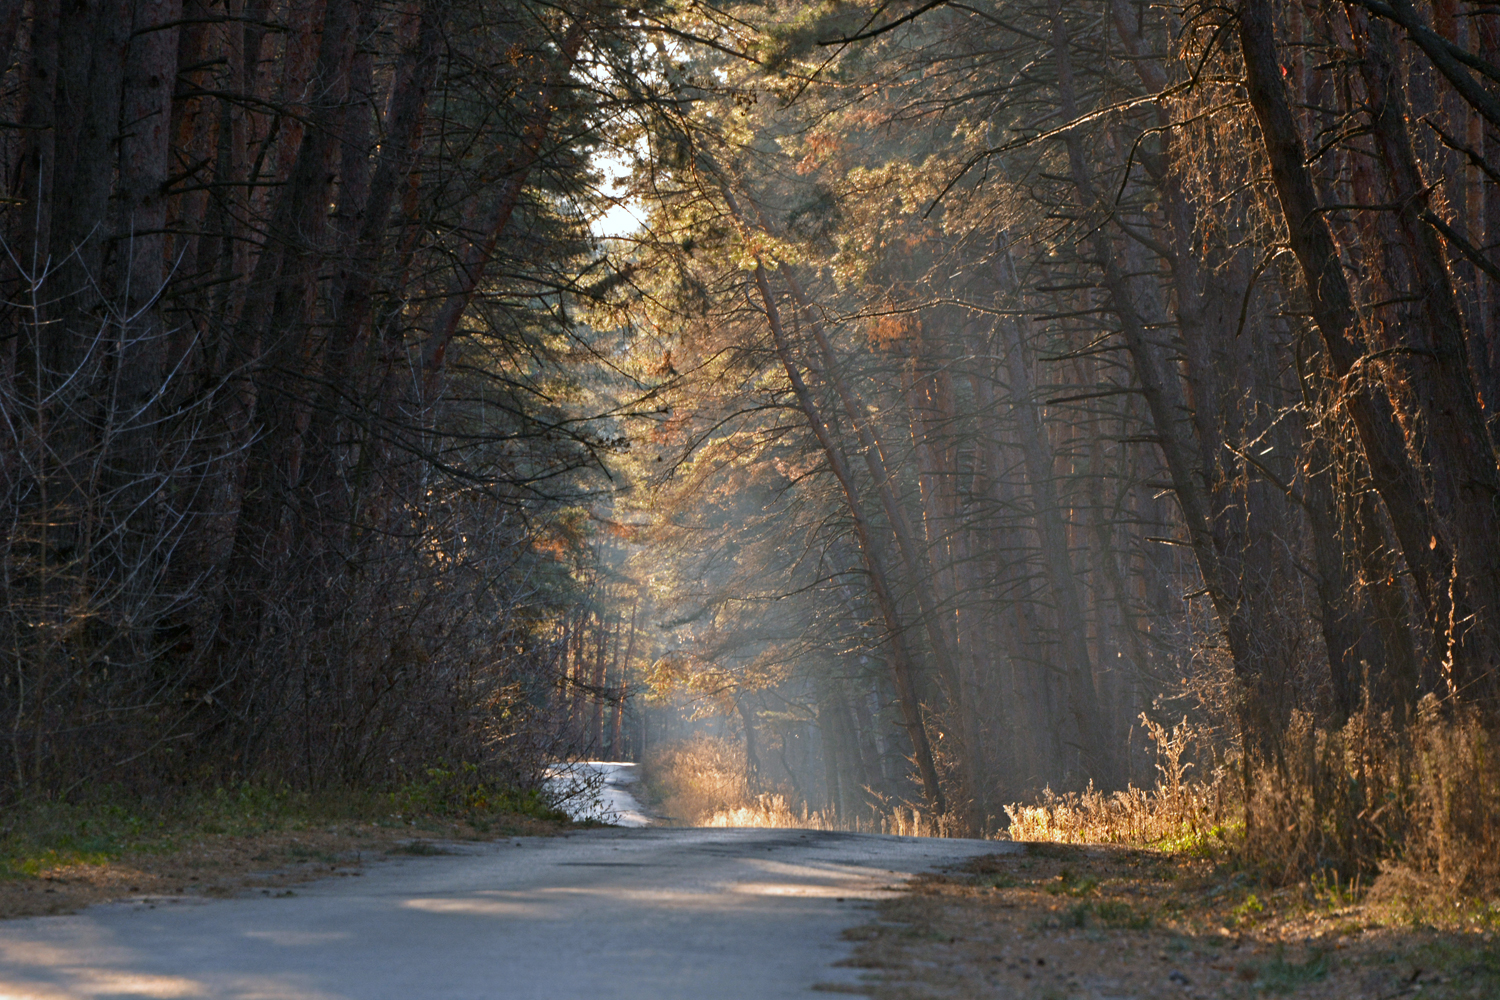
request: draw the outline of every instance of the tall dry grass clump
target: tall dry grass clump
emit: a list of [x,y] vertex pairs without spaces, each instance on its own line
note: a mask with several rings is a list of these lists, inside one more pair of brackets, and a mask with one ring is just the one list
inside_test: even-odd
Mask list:
[[1157,781],[1154,789],[1129,788],[1108,794],[1089,786],[1084,792],[1055,793],[1048,787],[1036,802],[1011,804],[1004,807],[1009,818],[1008,836],[1013,840],[1083,843],[1189,846],[1214,838],[1222,842],[1227,827],[1240,815],[1229,767],[1220,762],[1198,781],[1187,777],[1196,764],[1190,758],[1196,750],[1212,764],[1214,758],[1204,745],[1204,732],[1185,718],[1170,730],[1144,716],[1142,720],[1157,749]]
[[700,819],[696,825],[721,828],[789,828],[831,830],[842,829],[836,819],[819,811],[809,809],[805,802],[800,809],[794,808],[784,795],[777,793],[763,793],[747,801],[718,810]]
[[743,803],[717,810],[694,825],[723,828],[767,828],[808,829],[926,837],[965,836],[965,832],[945,816],[933,817],[915,808],[898,806],[885,812],[841,818],[832,813],[811,809],[804,803],[800,809],[794,808],[782,793],[763,793]]
[[1483,725],[1478,713],[1468,712],[1448,723],[1438,717],[1435,704],[1423,704],[1414,747],[1416,799],[1413,818],[1420,835],[1409,839],[1408,857],[1419,866],[1457,884],[1500,893],[1500,753],[1500,733]]
[[1389,714],[1363,710],[1340,729],[1314,727],[1305,716],[1295,716],[1276,759],[1251,770],[1243,853],[1274,875],[1290,881],[1312,872],[1336,871],[1342,876],[1417,877],[1430,887],[1466,895],[1500,891],[1500,768],[1495,731],[1473,710],[1445,708],[1431,694],[1422,700],[1411,725],[1397,725]]
[[1408,749],[1390,718],[1361,714],[1341,728],[1317,727],[1307,714],[1295,711],[1271,758],[1246,767],[1243,853],[1277,881],[1291,882],[1311,872],[1336,872],[1346,880],[1368,871],[1405,841],[1411,812],[1411,790]]
[[[1430,909],[1437,900],[1492,898],[1500,891],[1500,735],[1477,711],[1444,705],[1428,695],[1406,725],[1366,705],[1341,727],[1317,726],[1306,713],[1296,712],[1267,759],[1249,765],[1232,750],[1218,756],[1202,745],[1206,734],[1183,723],[1171,731],[1146,723],[1158,750],[1158,781],[1154,789],[1057,794],[1047,789],[1036,802],[1008,805],[1011,839],[1081,843],[1119,843],[1175,849],[1205,848],[1232,853],[1274,882],[1289,883],[1312,877],[1370,884],[1375,895],[1413,911]],[[1209,772],[1190,779],[1188,756],[1219,761]]]
[[1145,845],[1192,845],[1212,836],[1222,839],[1225,834],[1226,798],[1223,780],[1202,784],[1186,784],[1176,795],[1166,794],[1160,787],[1151,791],[1134,787],[1107,794],[1090,787],[1083,792],[1057,793],[1045,788],[1038,802],[1005,806],[1010,822],[1007,833],[1013,840],[1073,843],[1107,843]]
[[946,817],[933,817],[909,806],[893,805],[882,813],[842,818],[832,813],[811,809],[805,802],[798,808],[783,788],[752,793],[746,777],[744,746],[736,741],[699,734],[688,739],[667,744],[650,753],[641,768],[646,793],[662,813],[681,825],[726,828],[786,828],[847,831],[933,837],[963,835]]
[[740,807],[753,800],[747,783],[744,747],[736,741],[697,733],[688,739],[665,744],[648,754],[642,765],[642,779],[646,792],[655,802],[659,810],[676,822],[688,825],[702,825],[706,819],[721,811]]

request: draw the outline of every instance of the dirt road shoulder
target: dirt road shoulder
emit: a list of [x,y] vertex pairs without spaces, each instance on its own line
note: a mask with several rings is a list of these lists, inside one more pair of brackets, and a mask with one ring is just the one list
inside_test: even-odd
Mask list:
[[294,894],[296,884],[328,877],[359,877],[367,865],[393,856],[446,853],[442,841],[489,840],[513,836],[553,835],[565,827],[558,821],[517,815],[494,817],[480,824],[433,820],[337,823],[249,833],[191,836],[115,853],[70,851],[32,858],[23,868],[0,875],[0,919],[70,913],[93,904],[127,898],[147,899],[188,896],[233,896],[247,891],[273,895]]
[[1278,995],[1321,1000],[1373,1000],[1398,997],[1500,998],[1500,949],[1493,913],[1445,928],[1394,920],[1389,909],[1358,902],[1336,887],[1298,886],[1267,892],[1247,875],[1216,862],[1136,850],[1033,844],[1023,853],[984,857],[944,874],[920,877],[906,895],[879,904],[875,921],[847,932],[858,944],[850,963],[870,971],[875,1000],[951,997],[1002,997],[1029,1000],[1088,998],[1247,998]]

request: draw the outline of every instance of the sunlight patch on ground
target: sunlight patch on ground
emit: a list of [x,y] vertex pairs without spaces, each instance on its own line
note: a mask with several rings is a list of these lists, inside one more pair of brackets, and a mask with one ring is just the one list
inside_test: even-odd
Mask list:
[[206,995],[204,984],[196,980],[180,977],[100,970],[79,970],[71,983],[65,987],[0,979],[0,996],[10,1000],[76,1000],[80,997],[142,997],[168,999]]
[[879,886],[817,885],[786,883],[756,883],[737,883],[732,890],[738,894],[758,896],[844,899],[848,898],[869,899],[883,899],[900,895],[901,891],[897,886]]
[[406,900],[401,905],[405,908],[433,914],[539,919],[551,918],[557,916],[553,910],[534,901],[508,900],[476,896],[464,898],[431,898]]
[[[86,951],[98,961],[124,963],[135,957],[129,949],[109,946],[103,934],[85,932],[69,935],[70,939],[63,943],[51,943],[22,939],[0,939],[0,962],[22,966],[45,967],[64,967],[77,963],[80,952]],[[0,997],[8,998],[10,994],[0,993]]]
[[330,993],[277,978],[267,977],[239,977],[227,981],[221,995],[234,1000],[349,1000],[345,995]]

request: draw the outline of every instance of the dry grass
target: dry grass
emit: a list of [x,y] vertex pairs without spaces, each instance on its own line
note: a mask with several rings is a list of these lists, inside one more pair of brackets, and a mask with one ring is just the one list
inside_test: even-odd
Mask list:
[[[1406,727],[1366,710],[1335,730],[1296,715],[1271,760],[1246,770],[1233,758],[1190,782],[1185,758],[1213,759],[1186,726],[1152,732],[1161,754],[1158,786],[1110,794],[1090,790],[1009,806],[1011,838],[1034,841],[1025,855],[996,856],[957,874],[920,880],[909,897],[882,905],[881,922],[861,930],[858,963],[880,971],[870,994],[880,1000],[999,994],[1025,1000],[1085,996],[1252,998],[1279,995],[1336,1000],[1422,996],[1463,1000],[1500,997],[1500,776],[1495,732],[1473,714],[1448,710],[1429,698]],[[1081,848],[1069,844],[1150,846]]]
[[1038,802],[1009,806],[1012,840],[1133,845],[1234,862],[1267,886],[1305,892],[1332,885],[1370,918],[1389,923],[1453,927],[1491,920],[1500,910],[1500,758],[1495,731],[1472,713],[1446,710],[1430,697],[1421,704],[1413,724],[1398,727],[1389,716],[1362,711],[1340,729],[1316,728],[1306,716],[1295,715],[1272,760],[1250,769],[1247,782],[1235,761],[1217,768],[1202,782],[1188,781],[1183,760],[1195,737],[1185,724],[1168,733],[1157,727],[1153,733],[1161,752],[1160,777],[1156,789],[1043,795]]
[[648,757],[641,771],[646,794],[672,823],[683,826],[789,828],[881,833],[909,836],[950,836],[950,825],[941,817],[936,819],[913,808],[898,806],[881,815],[861,816],[845,819],[803,806],[794,808],[784,791],[777,790],[751,794],[746,780],[743,748],[734,741],[702,735],[663,746]]
[[0,877],[0,919],[70,913],[93,904],[128,898],[150,901],[186,896],[229,897],[252,891],[273,895],[296,895],[290,886],[322,878],[360,876],[367,865],[393,856],[447,854],[434,840],[489,840],[501,836],[550,835],[563,828],[560,822],[518,815],[476,826],[463,820],[446,822],[427,817],[417,821],[346,822],[324,827],[275,830],[237,834],[212,834],[181,841],[172,848],[128,849],[113,855],[80,856],[66,852],[30,862],[31,872]]
[[693,825],[709,827],[748,827],[809,829],[852,832],[878,833],[905,836],[940,837],[953,835],[942,817],[935,819],[915,809],[898,807],[885,814],[844,820],[816,810],[811,810],[804,804],[800,810],[794,810],[780,793],[766,793],[732,807],[718,810]]
[[1405,924],[1371,905],[1351,902],[1345,887],[1328,884],[1277,888],[1258,881],[1251,870],[1208,858],[1125,848],[1032,844],[1023,851],[982,858],[947,874],[920,877],[906,895],[878,904],[876,921],[847,933],[858,944],[850,965],[870,971],[866,992],[877,1000],[930,1000],[937,997],[1005,997],[1028,1000],[1098,997],[1168,997],[1239,1000],[1285,995],[1312,1000],[1365,1000],[1411,996],[1464,1000],[1500,997],[1500,915],[1443,929]]
[[642,763],[641,778],[644,792],[660,812],[676,824],[694,826],[721,811],[733,809],[751,802],[745,775],[745,758],[742,746],[731,740],[699,734],[689,739],[664,745],[652,751]]
[[1197,846],[1211,839],[1223,840],[1226,835],[1224,788],[1218,782],[1208,786],[1185,786],[1177,796],[1158,790],[1129,789],[1120,792],[1102,793],[1091,788],[1083,793],[1056,794],[1047,788],[1036,803],[1011,805],[1005,808],[1011,822],[1007,833],[1012,840],[1084,844],[1105,844]]
[[1338,730],[1315,726],[1306,715],[1297,714],[1269,760],[1245,771],[1234,756],[1195,782],[1188,779],[1186,756],[1215,759],[1186,722],[1171,731],[1151,726],[1160,756],[1158,787],[1120,792],[1044,793],[1038,801],[1007,806],[1012,840],[1083,844],[1127,844],[1234,858],[1281,886],[1311,879],[1336,880],[1344,885],[1378,886],[1392,900],[1409,900],[1409,907],[1436,896],[1463,909],[1464,901],[1500,897],[1500,764],[1496,732],[1470,712],[1446,711],[1430,696],[1410,726],[1398,726],[1387,716],[1364,711]]
[[[1377,909],[1385,920],[1446,926],[1500,910],[1500,738],[1477,715],[1445,708],[1428,697],[1407,726],[1365,709],[1339,729],[1315,727],[1307,716],[1295,715],[1272,760],[1247,770],[1232,749],[1215,748],[1186,720],[1169,729],[1144,720],[1159,753],[1157,787],[1116,792],[1045,793],[1035,802],[1008,805],[1009,840],[1135,846],[1236,864],[1268,886],[1308,891],[1311,885],[1336,885],[1354,901]],[[781,790],[751,796],[745,783],[742,751],[734,742],[700,737],[659,750],[645,768],[648,790],[680,824],[707,826],[836,829],[942,837],[958,832],[916,810],[900,807],[884,815],[847,821],[792,804]]]
[[1199,850],[1220,848],[1243,815],[1231,770],[1220,763],[1201,781],[1188,780],[1193,764],[1187,757],[1202,743],[1203,734],[1185,719],[1170,730],[1143,716],[1142,720],[1158,751],[1158,779],[1155,789],[1128,788],[1121,792],[1103,793],[1090,786],[1085,792],[1058,794],[1047,788],[1037,802],[1005,806],[1010,820],[1008,835],[1012,840],[1066,843],[1116,844]]
[[[1392,898],[1438,896],[1461,907],[1463,899],[1500,898],[1500,762],[1495,731],[1472,712],[1446,710],[1431,696],[1423,701],[1411,726],[1396,726],[1388,716],[1361,713],[1337,730],[1314,727],[1305,717],[1295,717],[1277,759],[1253,769],[1241,854],[1275,881],[1291,884],[1311,875],[1386,884],[1380,891]],[[1400,887],[1418,884],[1424,888],[1415,893]]]
[[818,811],[808,809],[806,805],[795,811],[781,794],[768,793],[757,796],[753,800],[719,810],[706,817],[701,817],[695,825],[708,827],[729,828],[749,827],[830,830],[840,829],[836,822]]

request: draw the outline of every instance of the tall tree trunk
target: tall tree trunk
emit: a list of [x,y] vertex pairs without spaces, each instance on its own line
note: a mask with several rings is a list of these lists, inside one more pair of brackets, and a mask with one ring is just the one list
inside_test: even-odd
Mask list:
[[[864,511],[863,504],[845,459],[795,363],[782,325],[779,308],[769,286],[764,265],[757,260],[755,279],[772,333],[777,355],[792,385],[796,399],[838,483],[850,515],[875,601],[884,621],[890,646],[893,678],[928,805],[936,815],[947,813],[947,800],[937,774],[916,684],[915,667],[905,640],[905,630],[891,590],[882,554]],[[727,187],[724,192],[736,217],[742,217]]]
[[[1478,333],[1473,339],[1471,353],[1492,434],[1500,433],[1500,352],[1500,282],[1485,273],[1477,277],[1481,291],[1480,306],[1481,322],[1473,326]],[[1500,186],[1492,181],[1481,186],[1480,238],[1473,241],[1482,246],[1493,247],[1500,239]],[[1500,63],[1500,13],[1474,11],[1471,15],[1478,32],[1480,55],[1492,65]],[[1481,134],[1479,150],[1484,160],[1491,164],[1500,163],[1500,130],[1487,127],[1475,116],[1475,124]]]
[[[1212,533],[1211,504],[1203,485],[1203,472],[1192,457],[1197,448],[1194,435],[1183,419],[1190,413],[1179,380],[1162,348],[1150,338],[1118,252],[1109,239],[1099,233],[1092,238],[1092,248],[1113,312],[1117,316],[1171,481],[1196,561],[1228,643],[1236,674],[1247,689],[1241,705],[1241,721],[1248,747],[1271,736],[1270,709],[1263,697],[1264,675],[1254,649],[1253,626],[1241,596],[1237,577],[1229,569]],[[1073,90],[1070,45],[1064,20],[1054,6],[1053,25],[1053,52],[1057,61],[1062,110],[1068,121],[1078,118]],[[1065,137],[1072,180],[1085,207],[1099,204],[1080,135],[1075,129]],[[1127,270],[1139,274],[1139,266]]]
[[[1006,479],[1008,470],[1001,448],[1002,431],[998,416],[1003,410],[995,396],[995,371],[975,372],[972,382],[981,429],[977,493],[987,499],[993,511],[985,538],[989,551],[994,581],[992,598],[997,606],[993,621],[992,668],[999,671],[1000,706],[1004,716],[997,723],[1003,729],[1010,776],[1003,793],[1013,802],[1049,783],[1044,763],[1053,758],[1046,729],[1047,708],[1037,683],[1037,672],[1047,669],[1040,652],[1039,626],[1032,622],[1028,605],[1014,593],[1024,587],[1025,560],[1017,556],[1029,548],[1007,516],[1021,506]],[[971,340],[970,351],[977,359],[992,359],[1000,353],[991,341]]]
[[[1019,425],[1019,445],[1025,464],[1032,508],[1031,513],[1040,538],[1043,564],[1058,619],[1058,641],[1067,688],[1068,706],[1087,769],[1097,784],[1110,789],[1118,783],[1107,742],[1108,728],[1099,704],[1082,597],[1070,554],[1070,540],[1056,486],[1055,460],[1041,415],[1019,320],[1003,318],[997,325],[1005,340],[1003,348],[1009,378],[1012,413]],[[995,265],[1001,286],[1015,286],[1006,255],[1009,250],[1001,250]]]
[[[887,465],[885,448],[865,408],[842,374],[839,360],[818,313],[791,268],[783,263],[778,268],[813,336],[821,361],[821,373],[836,393],[847,420],[858,436],[867,469],[896,543],[906,577],[917,598],[921,622],[936,662],[940,679],[958,719],[960,740],[966,746],[975,745],[979,721],[963,698],[963,684],[944,623],[940,597],[934,591],[936,576],[918,546],[907,513],[895,491],[893,474]],[[967,771],[971,761],[963,760],[965,783],[972,794],[978,783]]]
[[623,653],[616,672],[618,683],[612,720],[610,746],[613,759],[623,759],[620,752],[623,730],[622,726],[624,709],[630,692],[631,665],[637,639],[639,614],[645,593],[645,584],[637,587]]
[[423,397],[429,404],[434,398],[450,344],[492,258],[501,235],[518,205],[531,169],[541,157],[561,91],[587,35],[587,24],[577,19],[560,42],[558,58],[541,85],[518,149],[502,171],[503,181],[486,206],[475,200],[461,228],[471,240],[425,337],[421,353]]
[[[839,485],[852,521],[875,601],[885,623],[892,651],[891,664],[897,693],[929,807],[937,814],[947,813],[947,801],[936,770],[917,687],[915,663],[906,644],[905,631],[889,581],[881,548],[864,512],[864,507],[840,447],[835,443],[831,431],[794,361],[765,267],[757,253],[755,279],[773,337],[777,356],[793,387],[795,397]],[[718,183],[733,218],[744,227],[749,220],[716,164],[712,164],[705,155],[699,158]],[[889,490],[889,481],[877,476],[877,488]],[[800,288],[789,279],[795,297]]]
[[1406,427],[1409,450],[1423,458],[1433,511],[1453,557],[1453,570],[1464,593],[1450,629],[1451,692],[1494,702],[1500,695],[1496,670],[1500,663],[1500,465],[1472,379],[1465,323],[1437,231],[1427,222],[1426,185],[1412,147],[1407,108],[1390,32],[1384,21],[1370,21],[1358,10],[1353,15],[1356,43],[1362,50],[1361,70],[1369,101],[1373,137],[1397,224],[1400,243],[1382,247],[1387,270],[1403,282],[1401,290],[1421,297],[1416,309],[1397,326],[1379,326],[1388,356],[1381,365]]
[[748,704],[748,697],[743,693],[737,692],[734,697],[735,708],[741,719],[744,731],[745,755],[745,770],[744,777],[747,790],[750,795],[758,795],[761,787],[760,775],[761,771],[758,746],[758,730],[755,710]]
[[363,200],[357,203],[351,198],[346,216],[354,236],[345,271],[335,286],[334,299],[337,309],[336,359],[339,371],[348,368],[347,351],[354,350],[368,339],[367,321],[371,312],[372,298],[396,196],[416,163],[424,130],[428,97],[440,65],[442,48],[442,0],[425,0],[415,17],[417,22],[410,42],[403,47],[393,73],[378,160]]
[[1358,338],[1353,300],[1340,258],[1306,163],[1305,148],[1289,104],[1275,48],[1274,17],[1270,0],[1246,0],[1240,11],[1240,40],[1246,68],[1246,85],[1271,165],[1271,173],[1332,374],[1342,387],[1340,395],[1354,425],[1376,489],[1384,503],[1435,636],[1447,635],[1450,622],[1467,613],[1467,608],[1449,604],[1448,572],[1456,561],[1448,531],[1442,531],[1425,497],[1390,400],[1372,382],[1375,373]]

